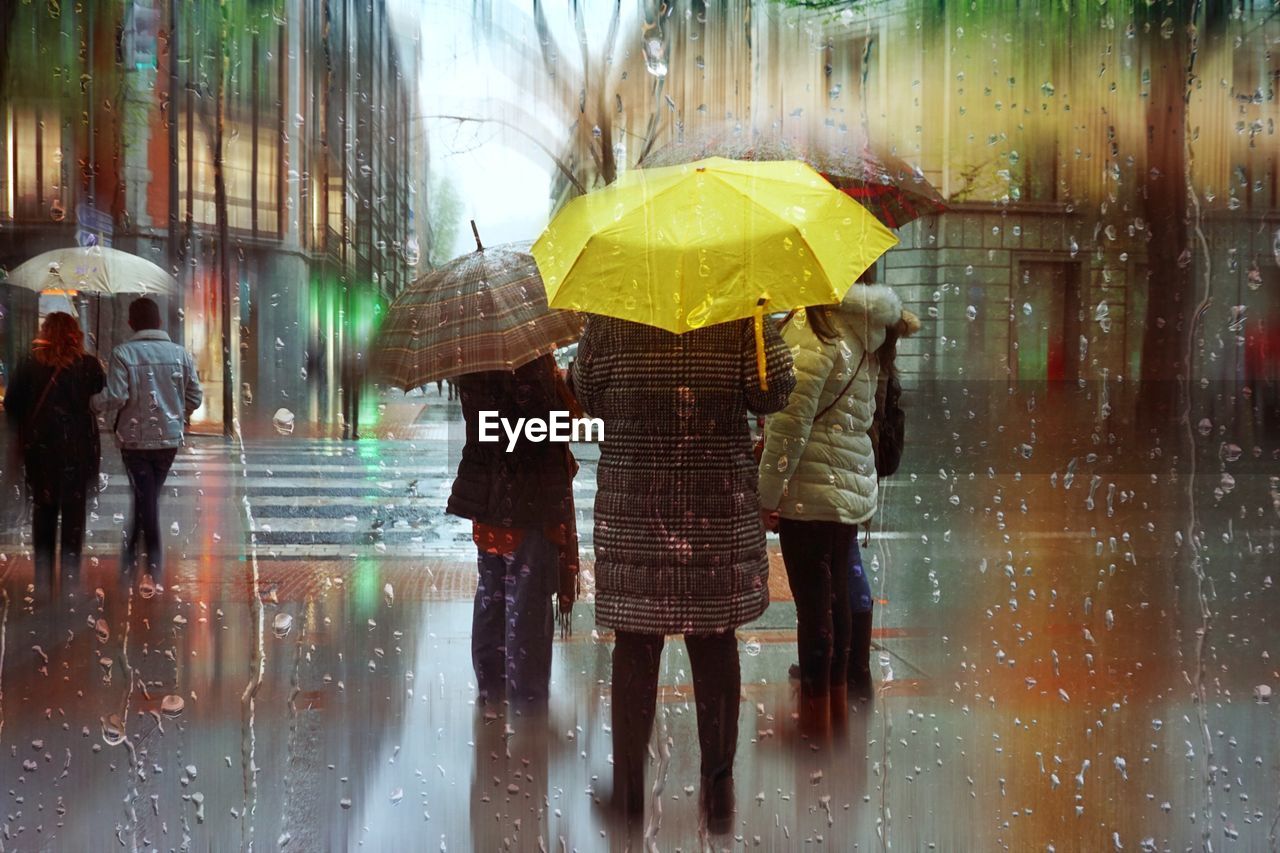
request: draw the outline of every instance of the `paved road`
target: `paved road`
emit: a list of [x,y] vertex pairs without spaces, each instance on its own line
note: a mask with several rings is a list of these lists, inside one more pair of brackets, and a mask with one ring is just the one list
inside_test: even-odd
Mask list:
[[[200,438],[184,456],[165,507],[171,563],[165,591],[150,599],[117,584],[114,539],[128,495],[113,476],[93,526],[96,563],[57,608],[29,600],[30,565],[13,530],[0,558],[4,651],[0,667],[0,761],[7,800],[0,832],[3,849],[434,849],[619,849],[587,792],[609,773],[609,636],[594,629],[589,605],[577,609],[573,635],[557,643],[549,716],[489,719],[475,711],[468,653],[470,559],[465,529],[440,516],[449,446],[429,416],[394,423],[396,437],[345,445],[291,436],[253,439],[244,451]],[[941,407],[912,421],[920,441],[907,469],[890,484],[867,560],[875,577],[878,700],[843,736],[817,750],[792,736],[794,697],[783,673],[795,654],[790,605],[782,600],[739,634],[744,664],[736,837],[719,843],[763,849],[1056,850],[1271,850],[1280,788],[1280,717],[1254,691],[1279,688],[1276,572],[1280,487],[1274,446],[1216,436],[1201,449],[1196,479],[1173,447],[1130,436],[1121,441],[1023,416],[987,422]],[[699,847],[696,752],[688,661],[675,639],[667,649],[652,778],[663,779],[650,804],[657,849]],[[162,712],[166,695],[184,700],[177,717]],[[589,513],[590,464],[578,508]]]

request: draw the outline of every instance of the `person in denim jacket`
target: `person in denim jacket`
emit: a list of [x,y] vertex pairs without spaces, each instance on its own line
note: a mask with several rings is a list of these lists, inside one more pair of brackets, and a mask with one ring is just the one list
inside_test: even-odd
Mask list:
[[159,307],[154,301],[143,296],[129,305],[129,324],[135,334],[113,350],[108,368],[106,388],[95,399],[95,406],[110,417],[114,412],[114,432],[134,494],[134,514],[126,539],[120,570],[130,574],[136,569],[138,536],[142,537],[147,555],[148,571],[156,582],[161,579],[162,555],[158,510],[158,498],[178,449],[183,444],[185,425],[204,398],[192,355],[162,331]]

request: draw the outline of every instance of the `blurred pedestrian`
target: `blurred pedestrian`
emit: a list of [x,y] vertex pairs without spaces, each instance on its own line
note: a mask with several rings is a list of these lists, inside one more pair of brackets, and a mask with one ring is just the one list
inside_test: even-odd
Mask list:
[[61,582],[64,588],[76,585],[80,568],[88,497],[96,491],[99,482],[100,446],[96,420],[91,410],[90,399],[104,388],[104,371],[97,358],[84,352],[84,335],[71,314],[56,312],[46,315],[29,357],[16,368],[5,398],[6,416],[16,431],[33,505],[32,532],[36,589],[46,595],[52,593],[55,571],[55,550],[61,521]]
[[128,322],[134,333],[129,340],[115,347],[111,356],[105,390],[95,399],[98,408],[114,420],[114,432],[133,491],[133,517],[127,533],[121,563],[122,573],[132,574],[137,567],[138,540],[141,536],[147,557],[147,571],[156,583],[162,579],[163,568],[158,499],[179,447],[184,444],[185,427],[193,412],[201,405],[203,394],[192,355],[163,332],[159,307],[152,299],[144,297],[133,300],[128,309]]
[[504,701],[537,707],[548,698],[556,599],[562,626],[566,629],[577,590],[578,551],[571,485],[578,466],[566,443],[532,442],[523,434],[509,453],[505,434],[500,442],[480,442],[479,413],[491,411],[512,422],[519,418],[548,419],[551,412],[571,406],[559,371],[548,354],[512,371],[489,371],[463,375],[457,378],[466,430],[466,441],[447,507],[449,513],[471,519],[478,556],[478,579],[472,622],[472,655],[480,704],[496,707]]
[[800,680],[800,720],[802,734],[818,735],[828,731],[834,713],[837,723],[847,715],[849,694],[866,699],[872,690],[869,661],[873,603],[857,543],[858,526],[874,516],[878,500],[876,459],[870,437],[880,371],[891,370],[898,335],[914,332],[919,324],[893,291],[882,285],[855,284],[838,307],[814,306],[786,321],[782,335],[796,357],[797,386],[784,411],[768,419],[760,468],[760,503],[780,516],[778,528],[785,567],[796,606]]
[[729,829],[733,811],[733,769],[738,729],[740,667],[735,629],[761,615],[768,604],[768,559],[746,413],[781,410],[794,384],[790,354],[771,324],[766,328],[766,391],[758,379],[756,345],[751,320],[723,323],[680,334],[606,316],[589,317],[571,373],[574,390],[586,411],[604,422],[595,508],[596,622],[615,631],[612,679],[613,807],[630,819],[643,815],[647,750],[655,717],[659,663],[666,634],[683,634],[691,665],[701,752],[701,802],[710,829],[718,833]]

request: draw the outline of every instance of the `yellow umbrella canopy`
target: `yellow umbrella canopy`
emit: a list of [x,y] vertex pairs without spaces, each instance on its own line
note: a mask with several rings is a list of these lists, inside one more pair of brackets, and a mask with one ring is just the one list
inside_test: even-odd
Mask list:
[[712,158],[688,164],[628,172],[611,186],[573,200],[562,209],[532,248],[552,307],[608,315],[666,329],[676,334],[760,313],[839,301],[858,276],[899,240],[869,212],[800,161],[747,162]]

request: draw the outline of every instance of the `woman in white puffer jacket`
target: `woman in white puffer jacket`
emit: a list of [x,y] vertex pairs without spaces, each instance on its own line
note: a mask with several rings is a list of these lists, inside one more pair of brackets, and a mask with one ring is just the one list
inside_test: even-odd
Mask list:
[[[811,308],[792,316],[783,327],[783,339],[793,350],[797,383],[785,410],[768,418],[759,475],[760,506],[780,516],[779,530],[784,560],[796,605],[800,666],[802,730],[820,732],[835,714],[847,712],[849,692],[866,699],[870,692],[870,598],[857,547],[857,525],[866,523],[877,510],[878,490],[873,447],[868,432],[872,424],[881,361],[890,359],[897,337],[915,333],[920,323],[889,287],[856,283],[839,306]],[[857,574],[866,611],[851,615],[850,573]],[[850,660],[851,644],[859,659]]]

